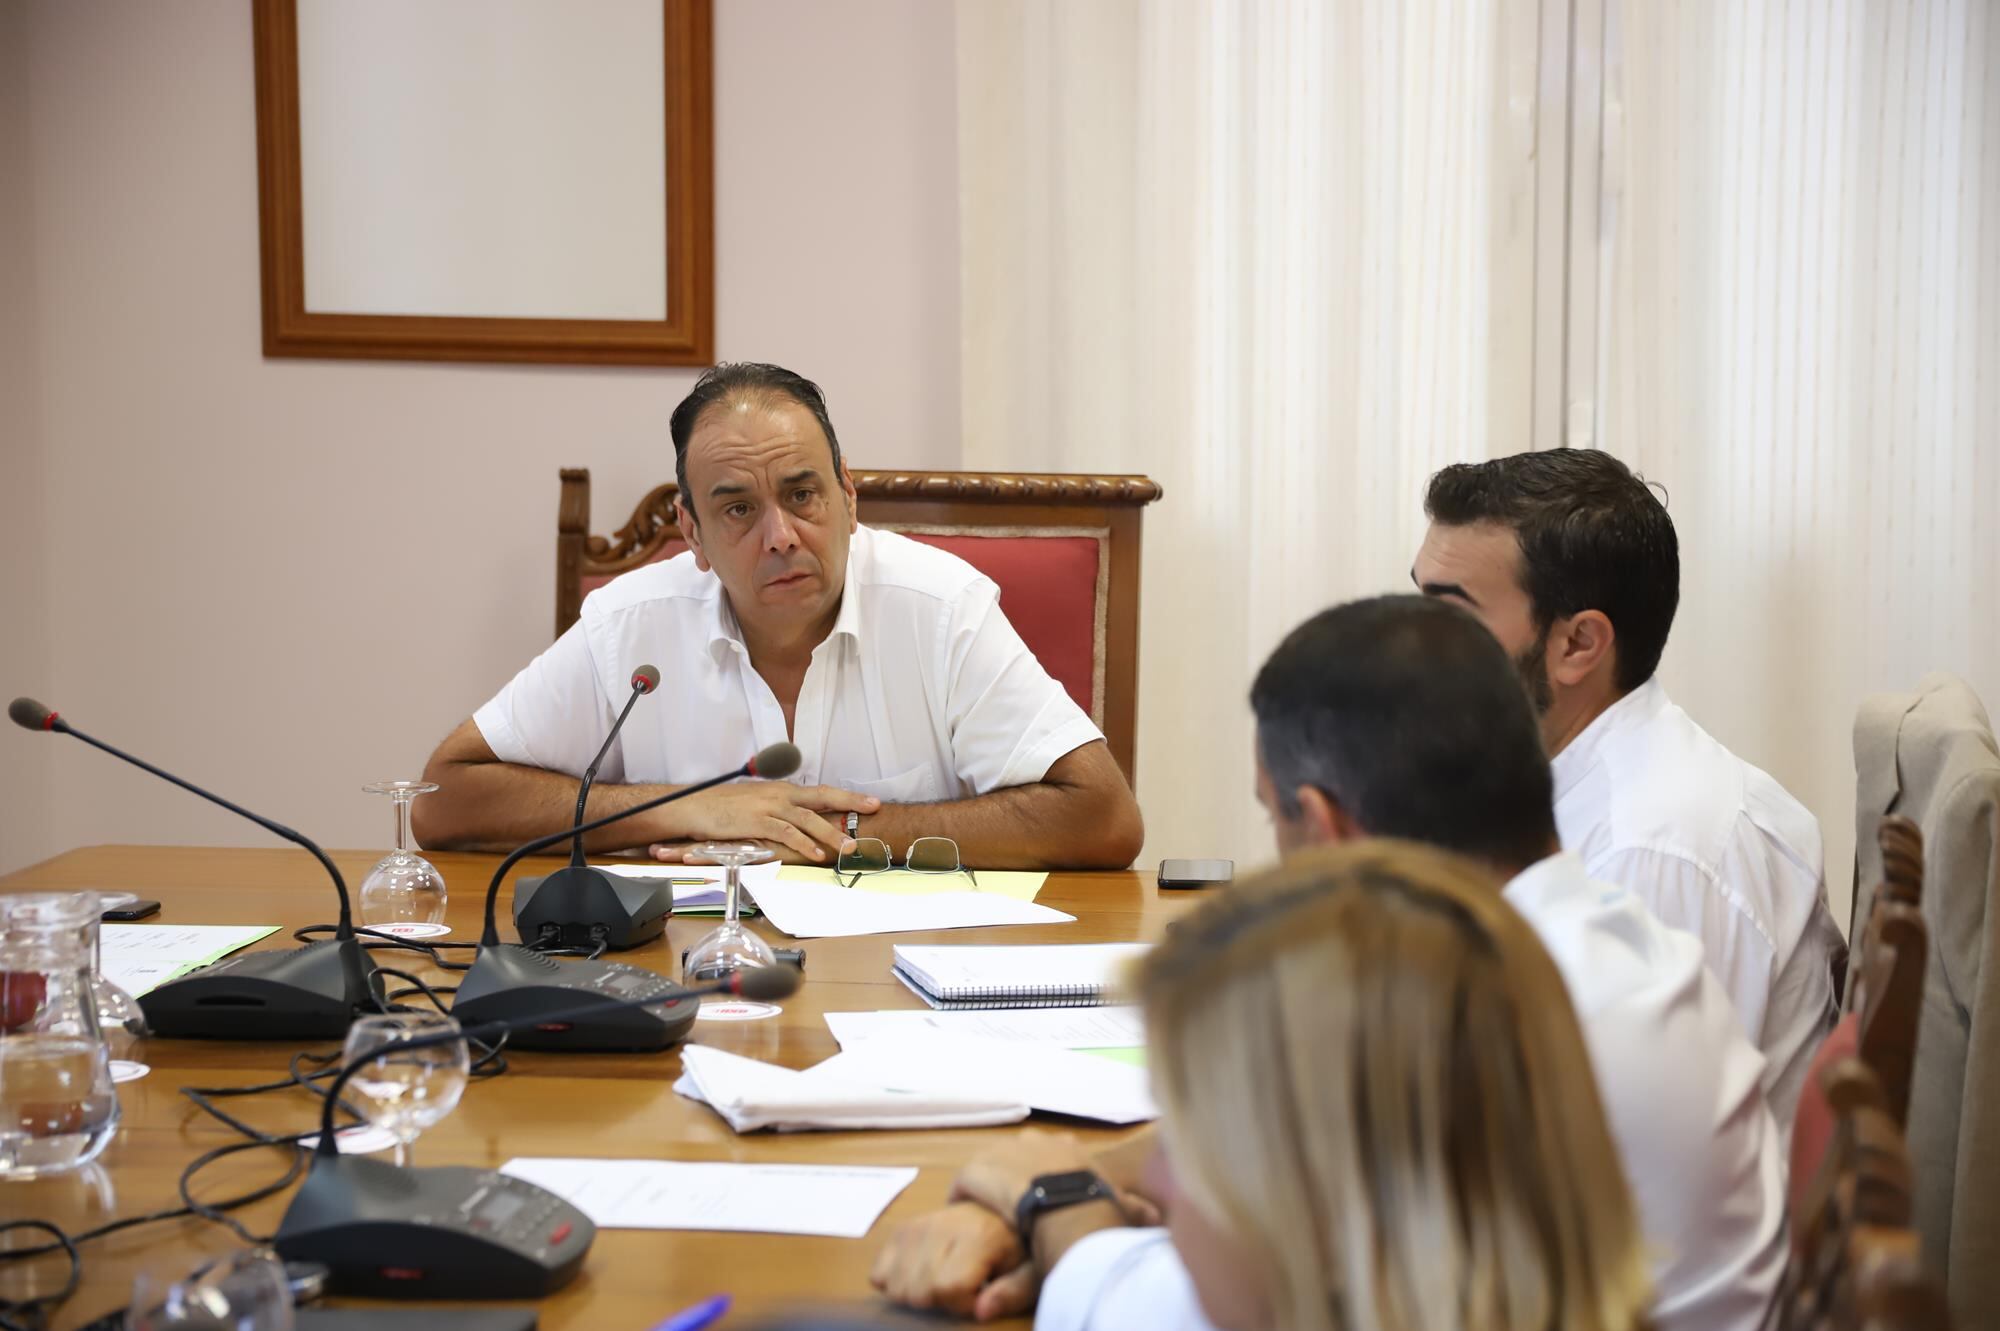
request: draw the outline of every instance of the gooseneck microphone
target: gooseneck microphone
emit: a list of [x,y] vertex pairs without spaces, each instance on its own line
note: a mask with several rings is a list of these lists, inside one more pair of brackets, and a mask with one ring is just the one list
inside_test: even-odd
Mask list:
[[[371,1158],[339,1155],[334,1119],[342,1091],[356,1074],[386,1051],[377,1050],[342,1065],[328,1089],[312,1166],[279,1225],[272,1244],[284,1259],[323,1263],[329,1270],[329,1288],[338,1293],[399,1298],[539,1298],[572,1280],[594,1238],[595,1226],[583,1212],[535,1184],[491,1170],[462,1167],[403,1167]],[[794,966],[772,966],[742,970],[714,984],[690,989],[670,985],[660,994],[639,998],[602,997],[528,1019],[589,1021],[608,1009],[695,1008],[702,997],[718,993],[771,1002],[796,992],[804,978]],[[520,1020],[497,1020],[413,1037],[392,1047],[410,1051],[466,1040],[490,1041],[523,1028]]]
[[322,849],[307,837],[293,829],[242,807],[223,797],[172,774],[77,729],[62,719],[57,712],[32,699],[20,696],[9,705],[9,717],[26,729],[69,735],[253,822],[283,839],[295,843],[312,853],[332,879],[339,899],[339,920],[335,938],[350,938],[354,936],[349,896],[342,875]]
[[[583,960],[562,963],[529,948],[500,942],[496,916],[498,893],[508,872],[525,856],[596,829],[739,778],[779,779],[796,771],[803,758],[795,744],[781,743],[769,746],[739,768],[529,842],[509,853],[495,870],[486,895],[484,925],[477,959],[460,983],[452,1014],[463,1022],[504,1021],[515,1024],[514,1046],[525,1049],[659,1051],[682,1039],[693,1019],[693,1009],[673,1017],[641,1011],[636,1002],[662,1002],[671,986],[654,972],[614,962]],[[623,1007],[594,1009],[588,1019],[556,1014],[572,1007],[581,996],[627,1000]]]
[[[573,825],[581,825],[585,818],[587,798],[601,764],[639,698],[656,690],[660,680],[659,670],[648,663],[639,667],[634,671],[630,681],[632,692],[613,724],[604,742],[582,776],[573,820]],[[572,864],[580,868],[585,864],[583,838],[577,834],[573,847]]]
[[339,900],[339,922],[333,939],[291,950],[242,953],[152,989],[138,1001],[151,1031],[157,1035],[200,1038],[298,1039],[340,1038],[355,1015],[382,1007],[382,983],[374,963],[355,937],[348,891],[338,868],[318,845],[304,835],[76,729],[51,708],[23,696],[9,704],[9,717],[25,729],[69,735],[215,804],[310,852],[331,877]]
[[612,875],[586,865],[584,839],[579,830],[585,819],[588,796],[602,762],[639,698],[657,689],[660,677],[654,665],[641,665],[631,674],[631,693],[600,748],[581,777],[571,832],[572,850],[569,865],[548,875],[524,879],[515,887],[514,918],[520,941],[539,947],[587,948],[598,945],[615,951],[635,947],[659,936],[672,909],[672,883],[657,879],[642,880]]

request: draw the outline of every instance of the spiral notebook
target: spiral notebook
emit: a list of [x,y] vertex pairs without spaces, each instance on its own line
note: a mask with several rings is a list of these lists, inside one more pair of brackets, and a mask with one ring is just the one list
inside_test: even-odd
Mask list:
[[1114,992],[1126,969],[1149,949],[1147,944],[1076,944],[1068,945],[963,945],[895,946],[892,973],[934,1009],[947,1009],[1099,1006],[1114,999]]

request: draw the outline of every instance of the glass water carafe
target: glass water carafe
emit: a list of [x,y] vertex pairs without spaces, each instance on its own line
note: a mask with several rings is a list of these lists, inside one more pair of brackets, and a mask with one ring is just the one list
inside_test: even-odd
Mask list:
[[71,1171],[97,1158],[114,1135],[120,1114],[109,1067],[110,1055],[92,994],[93,934],[98,899],[90,893],[0,895],[0,1181],[30,1179]]

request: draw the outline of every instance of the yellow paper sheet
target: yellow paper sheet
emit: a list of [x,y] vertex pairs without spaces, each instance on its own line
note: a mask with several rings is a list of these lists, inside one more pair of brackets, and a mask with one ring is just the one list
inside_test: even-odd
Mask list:
[[[920,896],[951,892],[977,891],[1033,902],[1048,875],[1041,872],[975,870],[976,883],[964,873],[946,874],[914,873],[902,870],[862,875],[854,890],[893,895]],[[782,881],[844,885],[848,878],[831,869],[805,865],[785,865],[777,874]]]

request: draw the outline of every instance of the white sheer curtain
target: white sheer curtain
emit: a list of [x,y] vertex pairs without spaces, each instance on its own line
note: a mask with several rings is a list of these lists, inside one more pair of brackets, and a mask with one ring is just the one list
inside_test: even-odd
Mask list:
[[1992,709],[2000,707],[2000,8],[1986,0],[1708,0],[1668,5],[1614,0],[1606,33],[1604,225],[1590,244],[1606,279],[1598,295],[1599,442],[1668,486],[1684,555],[1683,606],[1663,671],[1670,690],[1717,735],[1770,770],[1821,816],[1836,914],[1844,919],[1854,833],[1851,718],[1863,693],[1910,687],[1924,671],[1944,667],[1967,677]]
[[1182,0],[1077,4],[1054,0],[962,0],[958,12],[963,259],[965,464],[976,468],[1146,472],[1163,482],[1167,498],[1149,512],[1144,573],[1138,784],[1150,827],[1146,862],[1168,854],[1266,859],[1272,848],[1252,799],[1252,729],[1245,696],[1256,668],[1284,631],[1313,611],[1353,595],[1403,587],[1421,529],[1422,481],[1442,463],[1526,447],[1527,317],[1492,305],[1497,255],[1524,291],[1532,238],[1494,201],[1526,198],[1531,121],[1505,71],[1533,68],[1500,55],[1533,25],[1503,33],[1501,8],[1483,0],[1407,4],[1400,0]]

